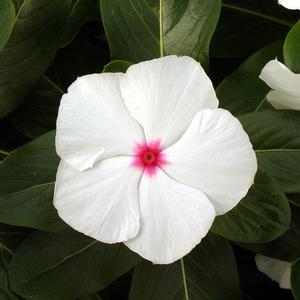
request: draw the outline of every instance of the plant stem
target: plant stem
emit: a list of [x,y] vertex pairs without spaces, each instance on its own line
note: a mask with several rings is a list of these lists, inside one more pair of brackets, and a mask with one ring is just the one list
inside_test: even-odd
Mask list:
[[160,7],[159,11],[160,11],[159,16],[160,22],[159,20],[160,24],[160,57],[163,57],[164,55],[164,51],[163,34],[163,0],[160,0]]
[[185,297],[186,300],[189,300],[189,298],[187,284],[185,270],[184,261],[182,257],[180,260],[182,275],[184,289]]

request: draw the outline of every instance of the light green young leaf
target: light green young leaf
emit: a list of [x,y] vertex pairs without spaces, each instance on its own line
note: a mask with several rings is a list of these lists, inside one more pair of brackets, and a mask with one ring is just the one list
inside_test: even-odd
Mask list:
[[122,244],[115,244],[113,245],[103,244],[76,232],[61,233],[59,234],[36,232],[31,235],[18,249],[10,264],[9,277],[13,290],[26,299],[39,300],[71,300],[94,293],[104,288],[114,280],[134,267],[141,259]]
[[171,54],[186,55],[193,57],[204,65],[207,65],[208,61],[209,44],[217,23],[219,17],[221,0],[217,0],[213,1],[209,0],[131,0],[127,1],[119,0],[104,0],[100,1],[102,19],[104,24],[110,46],[110,50],[112,59],[119,59],[132,61],[133,63],[158,57]]
[[[68,6],[67,5],[68,0],[38,0],[21,0],[19,9],[16,9],[16,15],[11,26],[13,27],[5,45],[0,51],[0,118],[5,116],[9,113],[24,100],[41,76],[46,70],[52,61],[59,46],[61,41],[61,37],[60,33],[63,32],[65,26]],[[1,29],[0,27],[0,36],[2,36]]]
[[183,258],[183,264],[179,261],[169,265],[152,265],[151,263],[144,261],[138,265],[135,270],[130,291],[129,300],[171,300],[175,299],[194,300],[236,300],[242,298],[239,284],[239,280],[237,268],[233,252],[230,245],[225,239],[209,234],[201,242],[192,252]]
[[259,243],[274,240],[284,233],[289,228],[291,215],[288,200],[276,182],[264,172],[259,170],[255,178],[255,182],[244,199],[233,209],[224,215],[220,216],[216,218],[212,228],[213,232],[233,241],[243,243]]
[[59,158],[56,154],[54,143],[55,132],[50,132],[31,142],[13,151],[0,165],[0,222],[13,225],[29,227],[49,231],[56,231],[65,228],[66,226],[57,215],[57,212],[53,205],[53,197],[54,185]]
[[291,30],[288,34],[285,41],[283,51],[285,64],[294,72],[296,73],[300,73],[300,19],[296,24]]

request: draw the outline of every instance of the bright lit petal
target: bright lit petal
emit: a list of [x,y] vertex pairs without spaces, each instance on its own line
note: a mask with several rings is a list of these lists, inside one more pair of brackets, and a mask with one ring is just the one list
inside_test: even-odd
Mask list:
[[286,262],[276,259],[263,256],[263,255],[258,254],[255,256],[255,260],[258,270],[266,275],[273,280],[277,282],[278,282],[280,287],[286,289],[291,289],[290,277],[291,271],[291,263]]
[[57,209],[59,215],[65,222],[78,231],[83,233],[105,243],[113,243],[125,241],[136,236],[139,228],[138,183],[142,173],[136,169],[130,167],[131,162],[131,158],[127,157],[116,157],[103,160],[95,164],[93,168],[83,171],[77,171],[61,160],[59,167],[56,180],[54,200],[54,205]]
[[298,0],[278,0],[278,3],[283,6],[289,9],[300,9],[300,1]]
[[213,206],[202,191],[181,184],[168,177],[163,171],[159,169],[154,177],[142,176],[139,191],[139,196],[141,217],[139,234],[133,239],[124,243],[131,249],[139,254],[146,259],[158,264],[166,264],[171,263],[179,259],[191,251],[201,240],[207,233],[212,224],[215,216],[215,212]]
[[131,154],[134,148],[135,142],[140,142],[144,140],[143,132],[139,125],[130,115],[127,110],[121,97],[119,83],[124,74],[107,74],[94,74],[81,77],[76,80],[68,89],[68,93],[63,95],[59,110],[57,122],[56,145],[57,152],[60,157],[78,170],[83,170],[92,166],[95,161],[117,155],[124,155]]
[[148,141],[160,139],[164,147],[172,144],[180,137],[198,111],[205,108],[218,108],[218,102],[214,89],[210,80],[198,62],[189,57],[166,56],[162,58],[143,62],[129,67],[125,76],[121,83],[121,91],[127,107],[134,118],[138,120],[143,127]]
[[264,67],[259,77],[270,87],[274,90],[267,95],[267,99],[275,108],[280,109],[296,109],[300,110],[300,74],[296,74],[289,70],[285,65],[281,63],[277,60],[272,60]]
[[256,157],[248,137],[239,121],[227,111],[222,109],[216,109],[214,110],[203,110],[198,113],[187,130],[178,142],[163,152],[168,162],[164,169],[171,177],[185,184],[199,189],[205,193],[216,209],[217,214],[223,214],[231,209],[247,194],[248,190],[253,183],[255,174],[257,170],[257,164]]

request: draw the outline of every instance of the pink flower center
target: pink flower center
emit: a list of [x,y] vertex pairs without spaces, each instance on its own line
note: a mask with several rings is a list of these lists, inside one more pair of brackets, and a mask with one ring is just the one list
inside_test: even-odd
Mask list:
[[168,163],[163,152],[162,153],[162,148],[159,140],[156,140],[149,143],[137,144],[136,145],[132,163],[133,166],[142,170],[148,175],[151,176],[155,175],[156,171],[163,166]]

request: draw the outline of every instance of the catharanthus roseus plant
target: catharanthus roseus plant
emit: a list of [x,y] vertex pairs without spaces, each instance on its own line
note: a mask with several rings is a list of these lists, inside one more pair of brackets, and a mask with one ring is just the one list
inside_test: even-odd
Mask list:
[[125,74],[92,74],[77,79],[62,98],[57,121],[56,146],[57,152],[62,159],[57,174],[54,199],[54,204],[61,218],[73,228],[102,242],[111,243],[123,242],[131,249],[150,261],[161,264],[172,263],[190,252],[208,232],[216,215],[221,215],[232,209],[246,194],[253,182],[257,167],[256,157],[248,137],[239,121],[226,110],[218,109],[218,102],[211,82],[198,62],[189,57],[166,56],[162,58],[131,65]]

